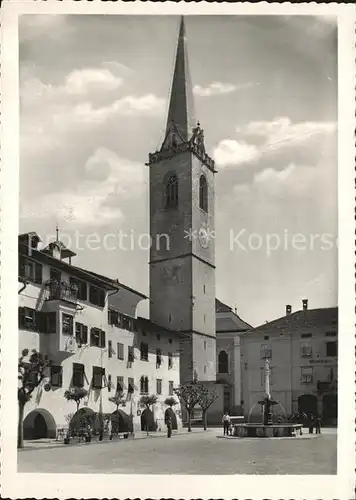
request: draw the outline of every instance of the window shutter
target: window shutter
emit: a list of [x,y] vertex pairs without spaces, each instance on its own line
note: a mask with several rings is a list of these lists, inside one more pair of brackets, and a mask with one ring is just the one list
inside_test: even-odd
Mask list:
[[19,326],[20,328],[24,328],[25,324],[25,308],[23,307],[19,307],[18,310],[18,320]]
[[88,326],[84,325],[83,324],[82,335],[82,342],[85,344],[89,343],[88,342]]
[[106,335],[105,331],[102,331],[101,329],[101,340],[100,347],[104,348],[106,344]]
[[34,278],[35,283],[40,284],[42,284],[42,265],[38,263],[35,263],[35,280]]
[[63,370],[61,366],[61,370],[60,370],[58,379],[59,387],[62,387],[63,383]]
[[80,291],[79,289],[80,299],[83,300],[87,300],[87,284],[84,282],[80,282]]

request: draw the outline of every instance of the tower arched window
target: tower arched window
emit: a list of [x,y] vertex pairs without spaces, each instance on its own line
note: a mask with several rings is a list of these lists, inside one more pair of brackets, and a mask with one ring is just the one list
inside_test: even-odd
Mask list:
[[228,373],[228,356],[227,352],[223,350],[224,351],[220,351],[218,358],[218,372],[221,373]]
[[178,204],[178,178],[176,174],[172,173],[173,174],[169,174],[165,180],[164,191],[165,189],[164,195],[165,193],[165,208],[177,208]]
[[206,177],[203,175],[201,175],[199,183],[199,207],[206,212],[208,211],[208,189]]

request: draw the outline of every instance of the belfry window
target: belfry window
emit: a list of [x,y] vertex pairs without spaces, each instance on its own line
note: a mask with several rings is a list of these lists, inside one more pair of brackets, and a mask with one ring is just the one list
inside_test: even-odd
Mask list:
[[218,358],[218,372],[221,373],[228,373],[228,356],[227,352],[223,350],[224,351],[220,351]]
[[165,190],[165,208],[177,208],[178,204],[178,178],[176,174],[170,174],[166,179],[164,188]]
[[203,175],[201,175],[199,183],[199,206],[203,211],[207,212],[208,210],[208,193],[206,177]]

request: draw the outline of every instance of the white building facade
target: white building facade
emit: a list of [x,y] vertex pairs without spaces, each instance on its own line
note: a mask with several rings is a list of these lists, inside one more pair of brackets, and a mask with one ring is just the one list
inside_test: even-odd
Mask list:
[[[71,417],[76,411],[76,403],[65,400],[64,391],[80,386],[89,392],[81,402],[80,408],[88,408],[96,412],[111,413],[117,408],[108,399],[118,391],[122,391],[126,399],[125,406],[119,408],[123,426],[131,431],[140,430],[143,409],[138,401],[143,394],[157,395],[157,402],[150,417],[151,429],[164,430],[164,400],[173,394],[173,389],[179,385],[179,338],[176,332],[156,325],[147,319],[136,317],[136,308],[141,301],[147,299],[144,295],[116,281],[72,265],[70,260],[76,255],[57,240],[44,249],[39,249],[40,238],[35,232],[19,236],[19,353],[24,349],[34,349],[48,356],[52,363],[42,383],[33,393],[25,408],[24,431],[25,438],[55,437],[58,430],[67,428]],[[180,411],[176,405],[177,425],[180,426]]]

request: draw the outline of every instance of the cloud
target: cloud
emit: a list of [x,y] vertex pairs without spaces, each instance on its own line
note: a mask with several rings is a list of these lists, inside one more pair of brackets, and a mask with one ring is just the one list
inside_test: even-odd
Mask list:
[[293,159],[293,161],[310,158],[314,164],[323,153],[323,146],[336,131],[336,124],[332,122],[317,122],[309,121],[294,123],[288,118],[282,117],[269,121],[257,121],[251,122],[245,126],[236,128],[238,139],[223,139],[215,149],[213,155],[218,167],[222,168],[227,167],[239,166],[243,164],[253,163],[256,169],[260,171],[263,165],[257,165],[261,160],[271,162],[275,160],[278,164],[282,162],[282,168]]
[[98,148],[87,160],[84,167],[85,174],[80,184],[49,194],[22,203],[21,216],[27,219],[32,217],[46,219],[50,217],[60,220],[73,220],[77,225],[87,226],[94,224],[98,226],[107,224],[113,221],[122,219],[125,215],[123,208],[127,202],[141,197],[145,185],[144,166],[140,164],[119,157],[113,152],[104,148]]
[[246,142],[241,142],[234,140],[226,139],[221,141],[217,147],[214,152],[214,158],[217,164],[217,165],[226,167],[229,166],[238,166],[239,164],[248,162],[257,158],[260,154],[258,149],[256,146],[247,144]]
[[200,97],[207,97],[224,94],[229,94],[238,90],[246,89],[255,85],[251,83],[235,85],[236,84],[217,82],[212,82],[207,87],[203,87],[199,85],[195,85],[193,89],[194,94]]
[[123,79],[114,75],[112,72],[107,69],[97,68],[86,68],[79,70],[73,70],[70,74],[66,76],[64,88],[64,91],[70,94],[85,94],[92,91],[110,91],[115,89],[122,85]]

